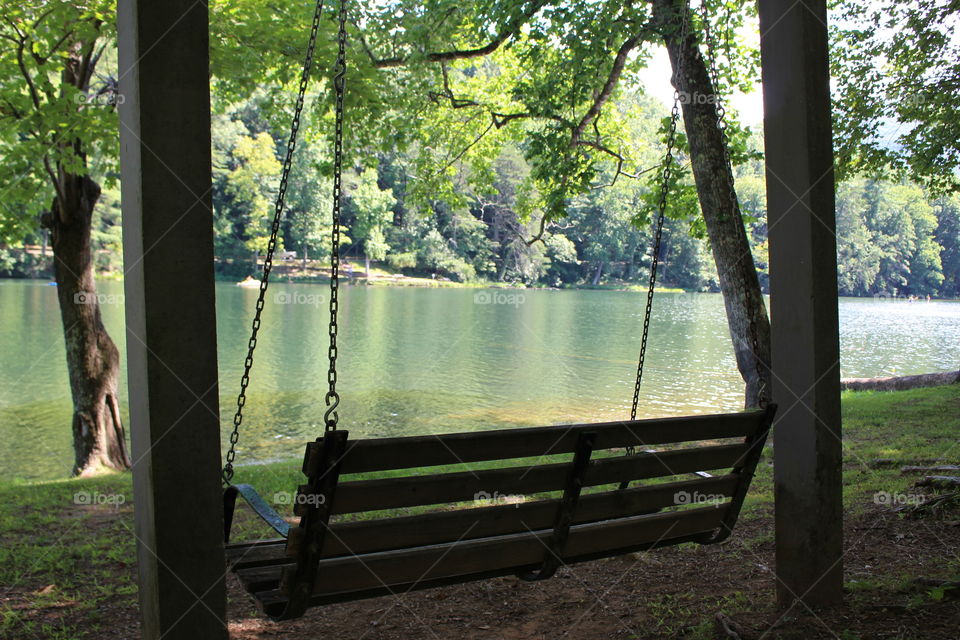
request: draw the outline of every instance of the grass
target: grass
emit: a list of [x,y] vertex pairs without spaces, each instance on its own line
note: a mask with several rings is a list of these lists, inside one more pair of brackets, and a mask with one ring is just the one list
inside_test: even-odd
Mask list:
[[[83,619],[83,630],[95,636],[101,625],[105,606],[124,602],[132,606],[136,599],[135,573],[128,569],[134,563],[135,551],[132,518],[132,489],[129,475],[112,475],[103,477],[34,484],[5,484],[0,487],[0,582],[7,592],[27,593],[25,597],[5,599],[0,610],[0,637],[77,638],[82,634],[57,613],[69,609],[71,619]],[[100,508],[76,503],[85,501],[100,502]],[[33,615],[42,609],[43,615]]]
[[[4,585],[0,602],[0,637],[26,637],[61,638],[96,637],[109,607],[134,606],[136,595],[132,565],[135,561],[131,478],[129,474],[36,483],[0,482],[0,584]],[[957,463],[960,458],[960,385],[908,391],[846,393],[843,397],[844,502],[849,513],[873,507],[877,495],[910,496],[915,477],[900,474],[900,465],[934,462]],[[237,468],[237,480],[254,484],[268,500],[280,492],[291,492],[301,480],[299,461]],[[772,450],[767,447],[744,511],[744,518],[768,518],[773,498]],[[891,580],[909,581],[910,576],[892,576],[883,580],[848,584],[852,597],[890,585]],[[237,518],[241,536],[264,534],[264,529],[251,517]],[[691,604],[681,601],[652,603],[663,609],[665,621]],[[749,547],[770,544],[771,537],[765,533],[743,543]],[[917,600],[928,601],[944,595],[919,590]],[[721,604],[738,610],[738,598]],[[889,459],[893,463],[877,468],[876,460]],[[960,562],[953,560],[952,570],[960,575]],[[662,631],[677,632],[666,621]]]
[[[893,496],[910,496],[916,476],[900,474],[900,466],[937,463],[956,464],[960,459],[960,386],[951,385],[940,387],[897,392],[861,392],[845,394],[843,405],[844,436],[843,440],[845,507],[853,509],[885,494]],[[891,462],[878,468],[878,461]]]

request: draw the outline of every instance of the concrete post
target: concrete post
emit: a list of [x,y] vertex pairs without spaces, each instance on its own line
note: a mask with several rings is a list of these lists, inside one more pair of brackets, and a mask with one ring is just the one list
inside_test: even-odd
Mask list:
[[128,373],[134,478],[135,519],[143,638],[167,640],[226,639],[224,562],[219,474],[220,458],[212,225],[208,61],[208,11],[205,3],[188,0],[120,0],[118,6],[121,155]]

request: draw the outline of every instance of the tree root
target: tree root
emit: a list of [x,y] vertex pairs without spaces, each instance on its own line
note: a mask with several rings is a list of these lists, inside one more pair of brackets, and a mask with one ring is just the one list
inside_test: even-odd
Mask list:
[[728,637],[734,640],[746,640],[743,630],[728,616],[721,612],[715,613],[715,621],[720,631]]

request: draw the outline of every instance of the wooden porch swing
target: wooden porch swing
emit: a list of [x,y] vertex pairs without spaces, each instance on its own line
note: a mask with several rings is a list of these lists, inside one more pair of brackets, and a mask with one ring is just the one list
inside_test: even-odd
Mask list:
[[[232,485],[233,465],[256,342],[322,9],[322,0],[317,1],[291,130],[230,443],[223,472],[227,562],[265,614],[277,620],[300,617],[308,607],[514,574],[529,582],[549,578],[562,565],[688,542],[711,544],[727,539],[736,523],[775,413],[775,405],[763,403],[763,409],[737,413],[641,420],[636,419],[679,112],[675,102],[665,162],[638,367],[630,421],[568,425],[348,441],[348,432],[338,428],[336,383],[339,238],[343,145],[346,0],[339,3],[338,53],[334,83],[336,101],[328,391],[326,395],[325,434],[307,445],[302,471],[308,480],[298,487],[294,510],[300,523],[293,528],[249,485]],[[228,543],[237,497],[242,497],[281,537],[253,542]],[[433,511],[398,517],[379,514],[387,510],[433,506]],[[449,471],[442,466],[497,462],[470,471]],[[357,473],[408,471],[380,479],[357,479]],[[367,514],[369,518],[332,522],[332,515]],[[423,467],[440,467],[434,474],[409,473]],[[529,458],[554,457],[531,465]],[[630,481],[646,480],[642,486],[629,487]]]

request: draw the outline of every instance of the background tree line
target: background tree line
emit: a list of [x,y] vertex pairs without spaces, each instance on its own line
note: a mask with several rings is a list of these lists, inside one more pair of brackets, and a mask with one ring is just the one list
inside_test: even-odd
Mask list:
[[[642,284],[650,263],[651,225],[634,225],[636,214],[649,206],[651,180],[620,177],[615,184],[571,199],[565,220],[546,225],[541,241],[529,243],[539,232],[541,217],[525,212],[530,165],[516,144],[498,152],[491,165],[495,177],[488,193],[471,189],[464,175],[470,168],[458,167],[453,177],[453,198],[410,204],[411,170],[416,161],[413,152],[378,153],[363,166],[355,163],[347,173],[345,209],[346,256],[357,265],[356,274],[362,276],[369,258],[377,269],[414,276],[439,277],[461,282],[484,281],[539,286],[586,286],[606,284]],[[909,179],[851,176],[839,185],[837,196],[839,280],[841,294],[855,296],[886,295],[960,297],[960,198],[954,195],[933,196],[923,185]],[[219,272],[230,279],[256,273],[255,261],[266,245],[284,134],[264,113],[267,93],[256,90],[248,100],[221,107],[213,118],[215,235]],[[292,178],[282,236],[283,251],[296,253],[295,263],[303,266],[328,257],[330,161],[324,139],[315,136],[300,147]],[[679,191],[663,236],[661,284],[691,291],[718,291],[717,275],[701,225],[687,194]],[[743,145],[754,157],[736,168],[737,190],[764,288],[766,284],[766,215],[763,164],[758,155],[760,139],[754,134]],[[121,267],[119,189],[114,185],[105,189],[94,212],[92,241],[97,269],[103,274],[118,273]],[[648,142],[656,137],[664,109],[660,103],[636,91],[619,106],[629,112],[630,141],[648,150],[642,159],[655,166],[657,149]],[[12,245],[0,250],[0,267],[5,275],[35,275],[49,271],[49,259]],[[42,247],[44,234],[39,230],[24,237],[23,244]],[[612,170],[602,177],[612,181]]]

